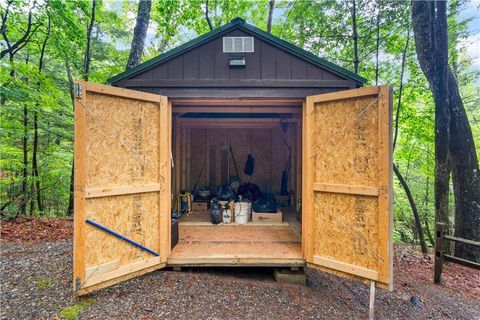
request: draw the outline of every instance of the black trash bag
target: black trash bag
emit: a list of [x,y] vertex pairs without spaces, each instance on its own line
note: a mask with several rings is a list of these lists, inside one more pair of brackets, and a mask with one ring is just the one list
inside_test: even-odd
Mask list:
[[230,186],[226,185],[221,185],[217,190],[216,198],[219,200],[226,201],[230,200],[233,196],[233,192]]
[[222,211],[221,207],[219,203],[215,201],[216,202],[212,202],[210,206],[211,222],[214,224],[219,224],[221,221],[222,223]]
[[253,203],[252,207],[255,212],[264,213],[273,213],[277,212],[277,204],[275,199],[273,195],[271,194],[265,194],[256,201]]
[[252,154],[248,154],[247,160],[245,164],[244,173],[249,176],[252,176],[254,169],[254,156],[253,158]]
[[256,184],[248,182],[250,183],[244,183],[240,185],[237,191],[237,194],[242,196],[244,198],[249,200],[253,203],[254,202],[259,198],[260,198],[262,194],[259,187]]

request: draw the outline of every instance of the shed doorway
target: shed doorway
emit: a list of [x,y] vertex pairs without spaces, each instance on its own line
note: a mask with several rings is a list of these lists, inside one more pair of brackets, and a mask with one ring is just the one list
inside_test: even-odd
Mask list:
[[[169,265],[266,266],[307,266],[338,275],[376,282],[380,286],[392,289],[393,244],[392,237],[392,112],[391,89],[387,86],[363,88],[310,96],[303,100],[190,100],[180,101],[163,96],[84,82],[75,83],[75,184],[74,231],[74,287],[77,295],[82,295]],[[237,175],[240,181],[256,183],[268,193],[288,192],[287,206],[280,206],[283,218],[278,221],[220,225],[209,222],[202,203],[196,203],[198,213],[185,216],[187,221],[180,222],[179,241],[175,241],[171,218],[175,196],[183,190],[192,191],[202,187],[208,192],[225,183],[232,183],[231,175]],[[253,169],[245,170],[248,153],[256,159]],[[286,183],[278,176],[289,167]]]
[[[173,103],[172,111],[173,129],[172,133],[174,168],[171,185],[175,195],[172,207],[180,211],[177,195],[188,191],[193,195],[192,212],[183,214],[178,221],[178,230],[172,232],[172,249],[167,265],[246,265],[297,266],[306,264],[302,253],[301,230],[301,127],[302,101],[229,101],[186,103],[182,102]],[[230,223],[213,224],[208,204],[222,186],[231,188],[235,195],[243,193],[248,188],[248,196],[253,202],[262,195],[273,195],[277,203],[277,213],[272,221],[265,221],[251,215],[246,224]],[[231,211],[234,221],[235,211],[232,205]],[[265,219],[270,219],[271,215],[265,213]]]

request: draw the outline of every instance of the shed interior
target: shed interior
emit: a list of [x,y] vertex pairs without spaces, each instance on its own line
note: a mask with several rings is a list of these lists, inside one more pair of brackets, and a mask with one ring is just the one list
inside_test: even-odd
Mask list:
[[[173,120],[172,133],[173,161],[172,188],[173,192],[172,207],[180,212],[183,201],[178,204],[177,198],[180,193],[189,192],[193,195],[192,212],[183,214],[178,223],[178,242],[173,247],[168,259],[168,265],[234,265],[240,263],[244,265],[303,265],[301,233],[301,155],[302,101],[270,101],[266,100],[240,101],[224,100],[226,101],[177,101],[172,103]],[[279,221],[252,222],[251,217],[246,224],[226,223],[213,224],[209,210],[206,203],[216,196],[219,186],[233,186],[233,190],[236,195],[236,180],[240,186],[250,183],[257,186],[262,195],[273,194],[282,217]],[[253,169],[250,175],[245,172],[248,156],[253,157]],[[199,190],[208,191],[209,197],[200,197]],[[231,208],[232,216],[235,210]]]

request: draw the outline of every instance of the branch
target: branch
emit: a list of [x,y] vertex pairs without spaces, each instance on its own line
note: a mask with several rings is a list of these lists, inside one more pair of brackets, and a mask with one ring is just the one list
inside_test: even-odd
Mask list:
[[[15,50],[26,41],[27,43],[31,36],[32,20],[33,14],[33,10],[36,6],[36,0],[34,0],[32,7],[30,7],[28,17],[28,21],[27,28],[23,36],[16,42],[12,45],[9,44],[7,35],[6,34],[6,29],[2,24],[2,35],[7,43],[7,49],[1,51],[0,54],[0,59],[4,57],[7,54],[13,55],[19,50]],[[38,24],[37,26],[33,32],[35,32],[38,27]]]
[[209,0],[206,0],[206,6],[205,17],[209,26],[211,32],[213,30],[213,26],[209,17]]
[[6,24],[6,20],[7,22],[10,7],[13,2],[13,0],[9,0],[7,3],[7,8],[6,6],[5,14],[3,15],[1,20],[2,20],[1,24],[0,31],[2,34],[5,32]]
[[34,28],[28,37],[28,39],[22,43],[19,47],[12,51],[12,55],[14,55],[26,45],[29,43],[32,37],[35,33],[39,27],[43,25],[42,23],[38,23],[40,24],[36,24]]
[[393,142],[393,151],[395,148],[396,144],[398,135],[399,117],[401,109],[401,103],[403,88],[403,79],[405,67],[406,53],[408,48],[410,36],[410,28],[408,28],[406,41],[405,46],[403,51],[402,60],[400,79],[399,93],[397,106],[397,110],[395,120],[395,130]]
[[393,170],[395,173],[406,194],[412,211],[414,216],[417,232],[418,232],[421,249],[423,254],[427,254],[428,250],[425,241],[424,235],[424,231],[421,224],[420,216],[418,211],[410,189],[408,185],[395,164],[393,162]]

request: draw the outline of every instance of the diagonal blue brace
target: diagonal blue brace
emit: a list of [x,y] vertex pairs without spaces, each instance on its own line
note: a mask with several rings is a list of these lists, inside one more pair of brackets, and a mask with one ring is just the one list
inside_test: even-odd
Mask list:
[[142,245],[122,235],[99,224],[89,219],[86,219],[86,223],[87,223],[100,229],[132,245],[155,256],[161,256],[158,253],[145,247]]

